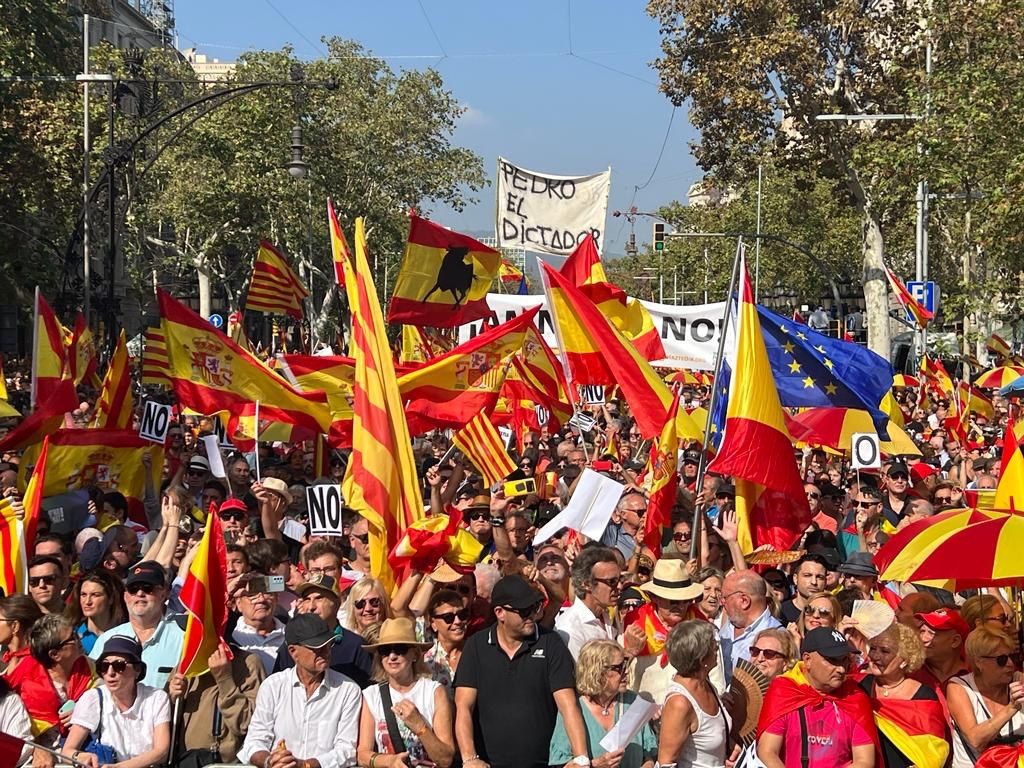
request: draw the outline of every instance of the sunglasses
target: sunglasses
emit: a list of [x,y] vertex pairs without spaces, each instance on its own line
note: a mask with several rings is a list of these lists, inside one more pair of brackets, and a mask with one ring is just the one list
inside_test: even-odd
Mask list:
[[393,645],[383,645],[378,647],[378,653],[383,658],[388,657],[393,655],[402,656],[406,655],[413,646],[407,645],[395,644]]
[[30,587],[37,587],[42,585],[53,586],[56,582],[58,578],[54,575],[46,575],[44,576],[30,577],[28,581]]
[[1017,666],[1020,658],[1019,654],[1002,654],[994,656],[982,656],[982,658],[994,660],[999,667],[1004,667],[1010,664]]
[[751,646],[749,651],[751,660],[763,655],[765,659],[769,661],[774,661],[780,659],[785,658],[785,654],[781,652],[756,646]]
[[500,606],[505,610],[514,613],[525,619],[529,619],[535,616],[541,609],[543,605],[543,601],[539,601],[525,608],[517,608],[510,606]]
[[908,481],[908,475],[903,473],[890,474],[889,477],[890,479],[896,481]]
[[457,611],[436,614],[432,617],[442,621],[449,626],[454,623],[456,619],[463,623],[467,621],[469,617],[469,610],[464,608]]
[[362,598],[355,601],[354,605],[357,610],[361,610],[368,605],[372,608],[380,608],[381,602],[379,597]]
[[144,583],[138,583],[125,588],[126,594],[134,595],[141,592],[145,594],[150,595],[154,593],[156,586],[152,584]]
[[604,667],[606,671],[611,671],[615,672],[620,675],[624,675],[626,671],[627,665],[625,661],[623,661],[618,664],[610,665],[612,664],[606,665]]
[[351,537],[360,541],[363,545],[368,545],[369,541],[369,535],[368,533],[359,535],[354,534],[350,534]]
[[186,470],[188,475],[193,475],[200,476],[206,474],[207,470],[200,468],[196,468],[190,467]]
[[988,621],[994,621],[1004,625],[1008,625],[1012,623],[1011,617],[1004,613],[996,616],[988,617],[983,620]]
[[880,502],[872,501],[860,501],[858,500],[853,502],[853,506],[860,508],[870,508],[877,505]]
[[481,520],[487,520],[490,516],[489,511],[485,510],[475,510],[468,515],[468,520],[472,521]]
[[808,606],[803,609],[803,615],[807,617],[828,618],[832,616],[830,608],[815,608],[811,606]]
[[80,639],[77,635],[73,635],[64,641],[59,644],[58,648],[63,648],[69,646],[75,646],[79,645]]
[[537,564],[537,568],[544,568],[553,565],[561,565],[567,562],[561,557],[557,555],[548,555],[538,559]]
[[644,601],[640,600],[628,600],[620,603],[620,609],[624,612],[628,612],[636,609],[644,605]]
[[238,510],[230,510],[218,513],[219,519],[223,521],[242,521],[246,519],[248,515]]
[[679,542],[692,540],[692,533],[674,533],[672,536],[673,541]]
[[806,496],[808,497],[806,498],[816,499],[820,499],[821,495],[820,493],[814,492],[807,492]]
[[130,664],[126,661],[120,660],[109,661],[101,660],[96,665],[97,673],[101,676],[105,676],[109,670],[117,674],[123,674],[127,669]]
[[592,581],[601,583],[607,586],[611,589],[618,589],[620,582],[620,577],[611,578],[607,578],[591,577]]
[[949,504],[952,500],[951,496],[936,496],[933,501],[937,504]]

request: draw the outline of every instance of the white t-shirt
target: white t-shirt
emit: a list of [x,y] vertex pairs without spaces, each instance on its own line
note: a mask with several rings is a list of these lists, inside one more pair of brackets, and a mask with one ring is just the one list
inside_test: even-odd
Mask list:
[[[439,683],[427,677],[422,677],[417,680],[412,689],[406,692],[400,692],[389,686],[390,695],[393,706],[401,701],[409,700],[414,704],[425,720],[432,727],[435,709],[434,702],[435,691],[441,687]],[[363,689],[363,697],[375,720],[375,737],[376,749],[387,754],[396,754],[398,750],[392,747],[386,722],[379,683]],[[402,721],[396,716],[399,731],[409,753],[407,763],[412,764],[416,761],[430,761],[423,744]]]
[[110,692],[105,685],[86,691],[77,702],[72,715],[71,724],[83,727],[94,733],[100,721],[101,708],[100,697],[102,697],[102,729],[98,740],[114,749],[119,760],[126,760],[153,750],[155,726],[170,722],[171,716],[169,698],[165,691],[139,683],[135,701],[128,710],[121,712],[112,699]]

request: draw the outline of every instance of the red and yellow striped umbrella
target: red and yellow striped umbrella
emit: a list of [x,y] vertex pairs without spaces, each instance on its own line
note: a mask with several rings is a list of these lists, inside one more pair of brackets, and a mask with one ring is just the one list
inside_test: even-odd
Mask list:
[[1024,367],[1018,366],[1001,366],[981,374],[974,382],[975,386],[983,388],[1001,388],[1009,384],[1024,375]]
[[943,513],[911,525],[893,535],[874,558],[882,579],[936,586],[954,591],[984,587],[1021,585],[1024,581],[1024,558],[1020,557],[1024,541],[1024,516],[1013,513],[972,509],[962,509]]
[[[795,439],[808,445],[832,448],[847,454],[851,449],[852,435],[856,433],[872,433],[877,432],[868,411],[855,409],[826,407],[815,407],[801,411],[789,421],[790,431]],[[882,440],[880,446],[883,453],[890,455],[920,455],[920,451],[907,433],[895,423],[890,420],[887,430],[890,440]]]
[[664,379],[668,384],[696,385],[701,383],[692,371],[685,369],[679,369],[667,375]]
[[895,374],[893,378],[893,388],[916,388],[920,386],[920,381],[918,378],[908,374],[904,374]]

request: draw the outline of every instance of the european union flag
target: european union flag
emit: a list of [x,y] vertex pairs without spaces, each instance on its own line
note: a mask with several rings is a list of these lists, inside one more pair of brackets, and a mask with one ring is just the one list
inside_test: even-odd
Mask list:
[[731,369],[727,361],[723,359],[720,372],[712,384],[718,391],[714,409],[711,415],[711,427],[707,442],[717,451],[721,443],[724,432],[729,399],[729,390],[731,375]]
[[844,407],[869,411],[881,437],[887,438],[886,429],[888,417],[878,406],[893,384],[893,368],[889,362],[872,351],[855,343],[837,340],[817,332],[804,325],[778,315],[759,305],[757,309],[772,371],[782,405],[789,407]]
[[527,280],[525,274],[524,274],[520,282],[517,292],[518,295],[527,295],[528,291]]

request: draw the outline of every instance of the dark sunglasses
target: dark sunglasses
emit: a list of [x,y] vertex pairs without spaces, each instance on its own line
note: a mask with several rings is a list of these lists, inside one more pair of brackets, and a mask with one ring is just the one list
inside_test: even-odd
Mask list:
[[604,667],[606,671],[613,671],[620,675],[624,675],[626,671],[627,664],[624,660],[618,664],[613,665],[609,664]]
[[436,614],[432,617],[435,619],[441,620],[446,624],[450,626],[454,623],[456,619],[463,623],[467,621],[469,617],[469,610],[464,608],[457,611]]
[[139,583],[132,585],[125,588],[125,593],[133,595],[137,594],[140,592],[149,595],[153,594],[156,588],[156,585],[145,583]]
[[644,605],[644,600],[628,600],[622,602],[619,604],[620,608],[623,612],[628,612],[636,609]]
[[127,670],[129,663],[122,660],[107,661],[103,660],[98,662],[96,666],[97,673],[101,676],[105,676],[107,672],[111,670],[118,674],[122,674]]
[[247,515],[239,510],[230,510],[218,513],[219,519],[225,521],[242,521],[246,519]]
[[1019,664],[1020,658],[1019,654],[1002,654],[994,656],[983,656],[980,658],[984,658],[994,660],[999,667],[1004,667],[1010,664],[1017,667]]
[[781,652],[769,649],[761,648],[757,646],[751,646],[749,653],[751,659],[756,659],[759,655],[763,655],[766,660],[772,661],[785,658],[785,654]]
[[514,613],[525,619],[531,619],[540,611],[543,605],[543,601],[539,601],[525,608],[517,608],[505,605],[506,606],[500,606],[505,610]]
[[207,470],[201,468],[189,467],[186,473],[189,475],[202,475],[206,474]]
[[363,543],[364,545],[368,545],[369,541],[369,535],[367,532],[366,534],[358,535],[354,534],[350,534],[351,537],[356,539]]
[[934,499],[934,503],[939,504],[948,504],[952,502],[952,496],[936,496]]
[[58,648],[61,648],[69,646],[77,646],[80,642],[80,638],[76,635],[72,635],[71,637],[64,641],[59,644]]
[[57,576],[53,575],[46,575],[44,576],[30,577],[28,581],[30,587],[37,587],[42,585],[53,586],[57,580]]
[[821,494],[816,492],[807,492],[806,496],[809,498],[814,499],[819,499],[821,496]]
[[672,538],[675,541],[679,542],[692,540],[692,533],[673,533]]
[[362,598],[355,601],[354,605],[357,610],[362,610],[368,603],[371,608],[379,608],[381,604],[381,601],[379,597]]
[[869,508],[877,505],[880,502],[872,501],[860,501],[858,500],[853,502],[853,507],[864,508]]
[[803,610],[803,615],[807,617],[811,617],[824,618],[832,616],[830,608],[815,608],[811,606],[806,606]]
[[592,581],[601,583],[607,586],[611,589],[616,589],[620,586],[621,577],[609,578],[600,578],[592,575],[591,579]]
[[403,656],[408,653],[413,646],[407,645],[395,644],[393,645],[383,645],[378,647],[378,652],[381,658],[387,657],[392,655]]
[[481,520],[485,520],[489,519],[490,515],[489,510],[474,510],[468,514],[467,519],[471,521]]
[[896,473],[894,474],[890,474],[889,477],[892,480],[901,480],[905,481],[909,479],[908,475],[904,473]]

